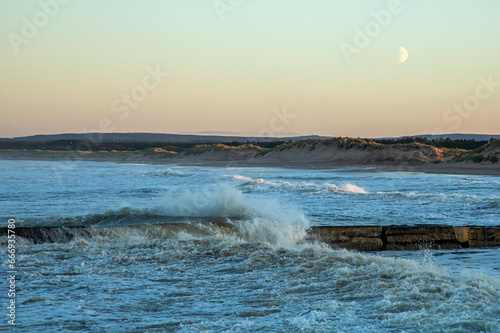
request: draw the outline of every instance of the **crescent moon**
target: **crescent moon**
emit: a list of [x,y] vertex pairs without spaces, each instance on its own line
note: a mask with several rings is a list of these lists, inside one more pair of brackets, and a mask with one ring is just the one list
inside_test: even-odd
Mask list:
[[408,58],[408,51],[403,47],[399,47],[399,61],[400,63],[404,63]]

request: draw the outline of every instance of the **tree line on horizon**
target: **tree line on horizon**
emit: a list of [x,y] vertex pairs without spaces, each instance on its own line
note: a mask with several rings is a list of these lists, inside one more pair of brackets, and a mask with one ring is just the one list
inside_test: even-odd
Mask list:
[[[158,142],[93,142],[85,140],[76,140],[69,139],[65,140],[57,140],[41,142],[13,141],[0,141],[0,149],[31,150],[81,151],[135,151],[153,148],[159,148],[174,152],[180,152],[200,144],[214,144],[217,142],[202,142],[180,143]],[[477,141],[473,139],[459,139],[453,140],[448,138],[430,139],[423,137],[406,137],[395,139],[364,139],[370,141],[382,144],[410,144],[415,142],[441,148],[472,150],[480,147],[490,142],[481,140]],[[236,141],[222,143],[222,144],[233,147],[244,145],[253,145],[258,147],[271,149],[286,143],[288,141],[248,141],[244,142]]]
[[[31,150],[44,150],[67,151],[134,151],[143,150],[151,148],[159,148],[170,151],[177,152],[181,152],[189,148],[202,144],[215,144],[221,142],[192,142],[188,143],[150,142],[106,142],[93,142],[86,140],[81,140],[65,139],[63,140],[54,140],[41,142],[19,141],[0,141],[0,149]],[[264,148],[274,148],[286,142],[284,141],[249,141],[243,142],[237,141],[221,143],[233,147],[250,144]]]
[[382,144],[402,144],[419,143],[424,144],[438,148],[458,149],[471,150],[478,148],[484,145],[493,140],[487,141],[489,140],[462,139],[439,138],[429,139],[425,137],[402,137],[404,138],[392,139],[374,139],[368,140]]

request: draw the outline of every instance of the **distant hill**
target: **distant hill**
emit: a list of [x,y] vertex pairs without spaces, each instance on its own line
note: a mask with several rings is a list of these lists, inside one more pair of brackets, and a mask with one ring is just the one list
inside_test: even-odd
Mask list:
[[307,136],[285,137],[247,137],[233,136],[211,135],[194,135],[172,134],[150,133],[94,133],[78,134],[69,133],[65,134],[43,135],[38,135],[10,138],[1,138],[2,141],[15,141],[42,142],[58,140],[85,140],[97,142],[158,142],[181,143],[194,143],[209,142],[220,143],[237,141],[235,142],[257,141],[263,142],[276,141],[299,141],[305,139],[323,139],[328,137],[313,135]]
[[489,141],[491,138],[496,139],[500,139],[500,135],[492,134],[442,134],[438,135],[426,134],[421,135],[406,136],[398,137],[394,137],[380,138],[383,139],[401,139],[407,137],[417,138],[418,137],[426,138],[430,140],[435,139],[440,139],[461,140],[468,140],[485,141]]
[[[66,133],[64,134],[36,135],[10,138],[0,138],[0,141],[15,141],[38,142],[43,142],[59,140],[78,140],[100,142],[157,142],[180,143],[208,143],[247,142],[245,141],[260,142],[283,141],[293,140],[294,142],[306,139],[328,139],[333,137],[313,135],[288,137],[256,137],[216,135],[200,135],[178,134],[148,133],[87,133],[83,134],[77,133]],[[415,138],[419,137],[426,138],[430,140],[435,139],[467,140],[488,141],[492,138],[496,139],[500,139],[500,135],[490,134],[446,134],[438,135],[425,134],[411,136],[376,138],[378,139],[391,139],[395,140],[408,137]]]

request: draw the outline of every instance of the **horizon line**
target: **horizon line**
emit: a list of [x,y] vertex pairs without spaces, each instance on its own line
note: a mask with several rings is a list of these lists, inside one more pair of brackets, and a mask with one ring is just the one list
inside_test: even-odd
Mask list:
[[315,134],[298,134],[286,136],[261,136],[247,135],[236,132],[233,134],[216,134],[219,132],[213,131],[213,134],[188,133],[184,132],[180,133],[144,132],[79,132],[81,133],[74,132],[43,134],[37,134],[8,137],[0,137],[0,140],[5,139],[11,139],[26,138],[40,136],[76,135],[95,135],[132,134],[168,135],[186,136],[213,137],[221,137],[252,138],[258,138],[267,139],[271,138],[280,139],[284,139],[302,137],[314,137],[327,138],[346,137],[366,139],[395,139],[409,137],[416,138],[430,136],[434,137],[451,136],[461,135],[470,136],[486,136],[495,137],[500,136],[500,134],[492,133],[487,134],[477,133],[454,133],[432,134],[403,135],[401,136],[381,136],[377,137],[359,136],[349,136],[339,135],[335,136]]

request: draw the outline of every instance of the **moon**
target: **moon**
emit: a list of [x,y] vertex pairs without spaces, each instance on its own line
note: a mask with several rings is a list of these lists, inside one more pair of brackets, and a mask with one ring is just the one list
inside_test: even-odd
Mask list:
[[404,63],[408,58],[408,51],[403,47],[399,47],[399,61],[400,63]]

